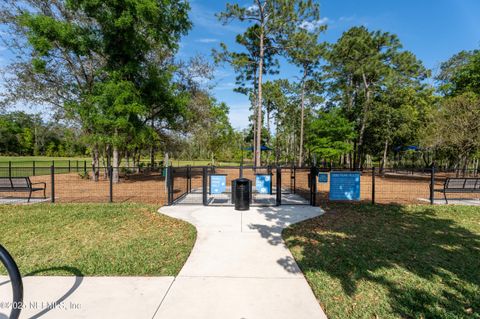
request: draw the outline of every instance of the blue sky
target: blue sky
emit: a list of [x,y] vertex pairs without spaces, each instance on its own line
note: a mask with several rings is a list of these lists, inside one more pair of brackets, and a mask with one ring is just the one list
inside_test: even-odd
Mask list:
[[[372,30],[382,30],[397,34],[406,49],[412,51],[435,73],[440,63],[459,51],[480,48],[480,0],[319,0],[322,19],[328,24],[328,29],[323,36],[323,41],[334,42],[351,26],[363,25]],[[225,42],[230,48],[237,49],[234,42],[236,34],[244,32],[246,25],[236,23],[223,26],[217,21],[215,14],[225,9],[227,1],[215,0],[190,0],[191,8],[190,17],[193,23],[193,27],[189,34],[182,39],[178,57],[182,59],[198,54],[210,57],[212,48],[218,48],[220,42]],[[216,68],[213,93],[218,100],[227,103],[230,108],[230,118],[234,128],[243,128],[248,125],[249,101],[244,95],[233,92],[235,75],[230,67],[226,66]],[[281,77],[294,80],[298,73],[297,69],[281,60]],[[0,45],[0,66],[9,64],[12,55]],[[244,6],[252,5],[253,0],[230,0]],[[42,107],[34,109],[24,109],[30,112],[40,112]]]
[[[440,63],[459,51],[480,48],[480,0],[320,0],[322,19],[327,20],[328,30],[323,36],[323,40],[330,42],[336,41],[344,31],[355,25],[363,25],[372,30],[381,29],[398,35],[406,50],[412,51],[429,68],[436,72]],[[190,33],[182,40],[179,58],[185,58],[197,54],[210,55],[212,48],[218,48],[220,42],[225,42],[228,46],[235,48],[234,40],[236,34],[243,32],[245,25],[238,24],[222,25],[216,20],[214,14],[223,10],[228,1],[208,0],[191,0],[191,16],[194,26]],[[230,108],[230,117],[233,127],[244,128],[248,125],[249,102],[246,97],[233,91],[235,74],[227,65],[216,69],[213,93],[218,100],[226,102]],[[298,72],[294,67],[283,61],[281,65],[281,77],[294,79]],[[249,1],[236,1],[240,4],[247,6],[253,3]]]

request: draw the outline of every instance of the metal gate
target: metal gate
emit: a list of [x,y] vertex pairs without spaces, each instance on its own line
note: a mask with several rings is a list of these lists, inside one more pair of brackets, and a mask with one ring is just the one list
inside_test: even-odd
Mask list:
[[233,206],[232,199],[232,180],[243,177],[252,181],[252,187],[251,206],[303,205],[315,205],[316,183],[311,182],[312,176],[315,177],[315,168],[285,167],[279,167],[265,166],[261,167],[247,166],[234,167],[194,166],[172,167],[167,168],[166,187],[168,191],[168,204],[189,204],[194,205]]

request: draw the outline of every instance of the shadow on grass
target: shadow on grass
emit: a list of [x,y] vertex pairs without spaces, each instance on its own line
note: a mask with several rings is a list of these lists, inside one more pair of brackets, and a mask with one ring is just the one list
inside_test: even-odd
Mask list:
[[[297,261],[304,274],[315,273],[325,273],[340,282],[342,293],[350,297],[354,296],[360,283],[367,281],[380,286],[387,291],[389,312],[401,317],[414,318],[480,318],[480,236],[457,224],[455,220],[438,217],[433,209],[426,206],[415,212],[407,212],[405,206],[389,205],[382,206],[339,204],[326,207],[327,214],[291,227],[284,232],[284,236],[290,249],[301,251],[302,257]],[[375,308],[375,301],[365,300],[372,303]],[[319,289],[330,289],[330,287],[320,287]]]

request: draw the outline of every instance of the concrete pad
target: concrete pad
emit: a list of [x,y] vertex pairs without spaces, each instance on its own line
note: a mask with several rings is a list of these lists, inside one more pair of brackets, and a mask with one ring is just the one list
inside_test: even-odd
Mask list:
[[[20,318],[51,318],[55,319],[78,318],[152,318],[175,277],[47,277],[35,276],[23,278],[24,288],[24,306]],[[5,303],[11,302],[11,287],[9,283],[5,283],[6,276],[0,279],[0,306],[0,319],[4,319],[2,315],[6,318],[10,312]]]
[[326,318],[304,279],[269,279],[247,278],[189,277],[178,277],[155,317],[160,319],[242,319],[303,319]]
[[197,240],[190,256],[159,308],[155,318],[207,318],[211,319],[240,318],[311,318],[326,318],[324,313],[290,252],[281,237],[282,230],[291,224],[320,215],[324,212],[319,208],[308,206],[254,207],[247,211],[235,211],[233,207],[225,206],[221,207],[181,206],[161,207],[160,212],[173,217],[185,220],[197,227]]
[[254,278],[258,277],[265,278],[304,278],[296,263],[285,263],[286,260],[293,260],[293,258],[288,250],[285,246],[280,236],[270,243],[266,243],[265,239],[258,233],[239,233],[214,233],[209,235],[201,234],[197,237],[197,242],[187,262],[184,266],[179,275],[182,276],[203,276],[236,277]]
[[[454,205],[475,206],[480,206],[480,199],[474,199],[476,198],[471,199],[459,198],[449,198],[448,201],[448,205]],[[447,205],[447,202],[443,199],[438,199],[438,198],[434,200],[434,205]],[[425,202],[430,202],[430,199],[423,198],[419,198],[420,201]]]
[[5,198],[0,198],[0,204],[13,205],[26,205],[40,203],[50,202],[50,198],[43,199],[45,198],[31,198],[30,202],[28,202],[28,198],[19,198],[7,197]]

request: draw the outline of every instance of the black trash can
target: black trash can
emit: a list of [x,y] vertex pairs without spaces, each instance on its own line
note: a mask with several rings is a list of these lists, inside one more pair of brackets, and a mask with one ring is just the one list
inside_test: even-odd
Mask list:
[[235,210],[246,211],[244,210],[249,210],[250,204],[250,189],[251,181],[244,178],[240,178],[235,180],[232,184],[235,188],[232,190],[233,196],[232,200],[235,205]]

